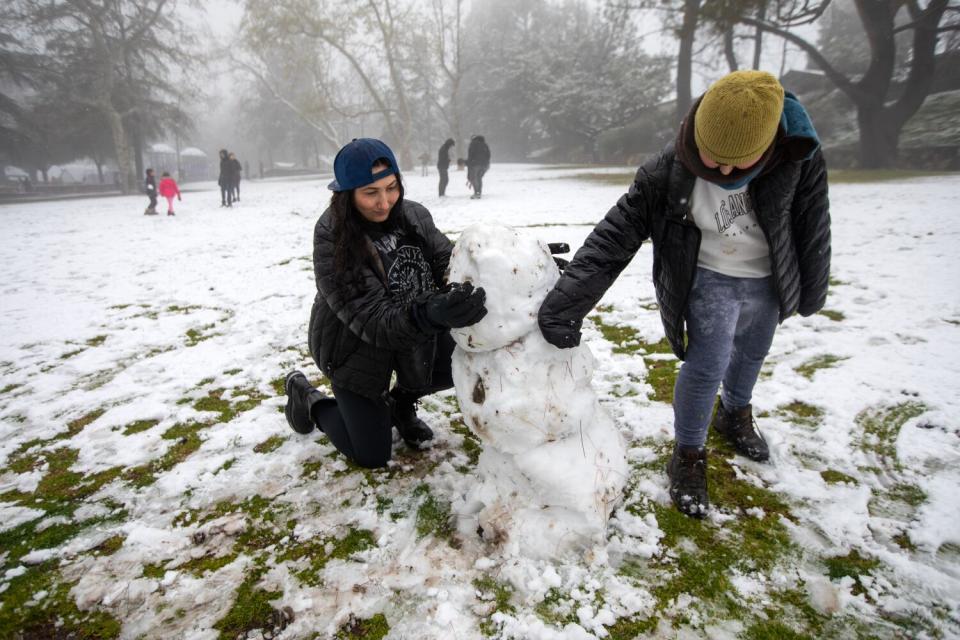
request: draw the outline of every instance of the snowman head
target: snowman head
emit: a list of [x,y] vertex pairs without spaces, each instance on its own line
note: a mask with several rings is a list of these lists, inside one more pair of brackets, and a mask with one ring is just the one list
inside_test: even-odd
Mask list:
[[449,282],[470,282],[485,289],[488,314],[479,322],[471,326],[451,330],[451,335],[460,347],[469,351],[486,351],[501,348],[537,330],[537,315],[542,302],[559,277],[559,272],[545,243],[530,235],[522,234],[510,227],[477,224],[463,231],[452,253],[449,269]]

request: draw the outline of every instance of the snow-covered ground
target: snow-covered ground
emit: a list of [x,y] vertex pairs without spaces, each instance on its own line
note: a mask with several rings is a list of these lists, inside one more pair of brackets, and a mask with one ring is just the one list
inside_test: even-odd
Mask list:
[[[320,434],[297,436],[284,422],[278,386],[292,367],[320,379],[306,351],[306,324],[313,297],[312,226],[329,198],[324,181],[243,182],[243,201],[223,210],[215,192],[186,192],[175,217],[141,215],[146,198],[128,197],[0,206],[0,637],[15,637],[20,630],[86,629],[90,637],[160,638],[272,637],[335,637],[397,638],[864,637],[960,637],[960,219],[960,175],[881,183],[832,185],[833,282],[825,314],[788,320],[780,329],[754,397],[755,413],[771,445],[771,464],[755,464],[714,443],[711,466],[712,517],[703,522],[674,519],[661,466],[672,436],[670,404],[655,395],[650,370],[671,357],[651,352],[663,335],[650,284],[651,252],[646,245],[607,294],[584,335],[598,362],[593,385],[627,441],[632,473],[623,505],[612,518],[607,547],[555,563],[519,557],[483,541],[457,512],[474,480],[477,442],[461,424],[453,391],[426,399],[422,412],[438,433],[434,448],[418,454],[395,442],[396,465],[371,473],[348,466]],[[575,248],[628,185],[577,177],[610,170],[494,164],[481,201],[470,200],[461,173],[454,173],[447,199],[436,197],[436,176],[405,175],[407,197],[424,203],[451,238],[472,223],[496,223]]]

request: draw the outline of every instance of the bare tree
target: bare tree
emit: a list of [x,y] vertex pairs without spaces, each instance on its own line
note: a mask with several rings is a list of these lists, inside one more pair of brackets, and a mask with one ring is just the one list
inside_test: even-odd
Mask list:
[[[790,29],[797,24],[808,22],[822,14],[829,0],[818,5],[812,3],[803,5],[804,12],[779,14],[767,20],[749,17],[740,18],[743,23],[762,28],[798,46],[856,106],[860,138],[860,165],[865,168],[895,167],[900,133],[904,125],[921,107],[933,84],[935,56],[942,35],[960,28],[955,24],[944,24],[945,17],[958,8],[949,6],[949,0],[932,0],[923,8],[917,0],[853,0],[869,44],[870,56],[866,71],[858,77],[841,71],[825,57],[816,45]],[[906,32],[911,34],[909,65],[900,96],[892,100],[897,56],[897,34]]]

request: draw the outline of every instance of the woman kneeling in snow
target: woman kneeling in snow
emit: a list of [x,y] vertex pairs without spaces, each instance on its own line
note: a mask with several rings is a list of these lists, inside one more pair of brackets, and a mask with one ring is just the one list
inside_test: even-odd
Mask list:
[[[316,223],[314,235],[314,267],[317,289],[309,325],[309,348],[315,363],[330,380],[334,398],[324,397],[298,370],[287,375],[285,415],[290,426],[299,433],[309,433],[316,426],[325,433],[336,448],[361,467],[384,467],[391,457],[393,425],[408,445],[417,448],[434,437],[430,428],[416,416],[416,401],[422,396],[452,387],[451,358],[454,346],[448,329],[473,325],[486,314],[484,289],[456,283],[443,284],[453,244],[436,228],[429,212],[420,204],[404,199],[401,177],[393,152],[380,140],[360,138],[344,146],[335,157],[331,204]],[[389,389],[392,373],[397,374],[397,385]]]

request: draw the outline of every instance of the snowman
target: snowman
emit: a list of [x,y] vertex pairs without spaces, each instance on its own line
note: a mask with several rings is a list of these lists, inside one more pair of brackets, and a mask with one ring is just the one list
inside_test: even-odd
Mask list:
[[545,342],[536,323],[539,306],[560,275],[546,244],[504,226],[473,225],[462,233],[452,253],[449,281],[472,283],[485,289],[488,313],[478,324],[450,331],[458,346],[453,355],[453,375],[457,397],[465,423],[484,443],[477,469],[480,482],[468,493],[462,515],[477,518],[484,538],[511,553],[536,558],[557,558],[603,544],[607,519],[621,495],[627,476],[624,441],[608,415],[601,408],[591,384],[594,360],[587,345],[560,350]]

